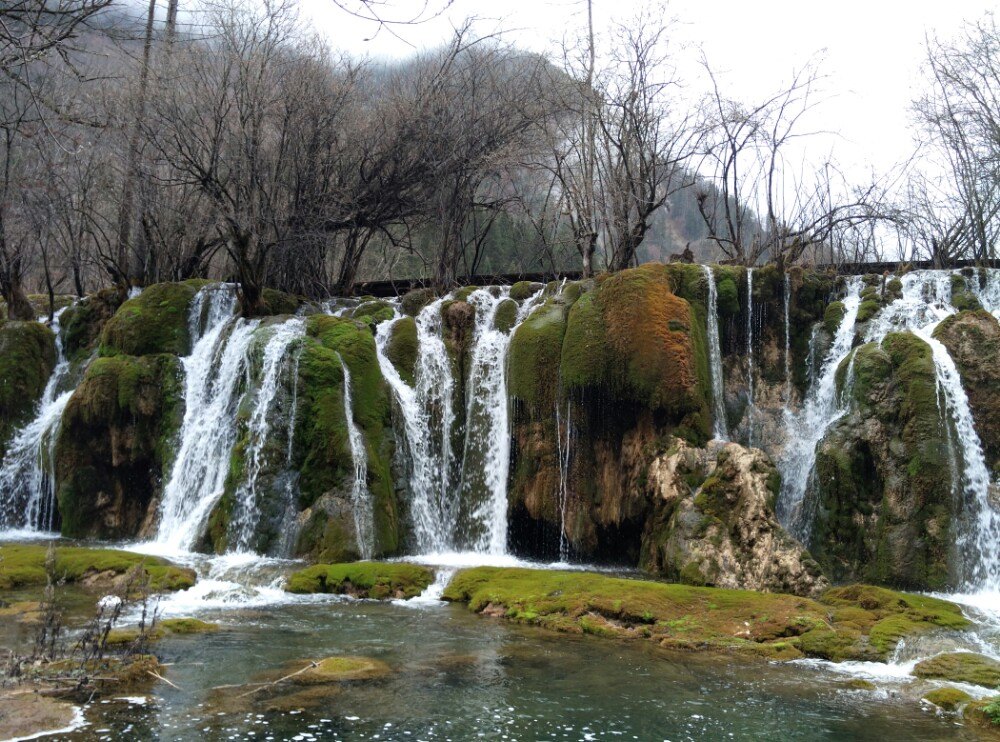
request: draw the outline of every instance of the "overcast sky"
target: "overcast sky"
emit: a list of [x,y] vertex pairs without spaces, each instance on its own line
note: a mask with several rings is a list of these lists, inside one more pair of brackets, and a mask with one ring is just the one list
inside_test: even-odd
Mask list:
[[[906,158],[913,149],[908,107],[919,85],[925,34],[952,36],[964,20],[977,19],[997,4],[986,0],[914,0],[840,0],[823,4],[792,0],[767,0],[751,3],[734,0],[674,0],[668,7],[676,19],[677,55],[692,98],[705,90],[695,63],[702,49],[715,70],[722,72],[727,93],[751,101],[775,90],[815,55],[822,55],[824,101],[813,115],[811,126],[836,132],[836,137],[813,141],[812,147],[824,150],[835,148],[835,157],[851,170],[873,166],[881,171]],[[455,0],[443,15],[422,25],[397,28],[395,34],[382,31],[369,41],[375,27],[347,16],[329,0],[302,0],[303,13],[335,46],[362,55],[400,57],[445,41],[452,26],[471,16],[479,17],[482,31],[505,30],[510,41],[537,51],[552,51],[563,35],[583,26],[585,5],[579,0]],[[598,31],[613,18],[632,18],[643,0],[593,0]],[[412,7],[417,0],[397,0],[397,8]],[[826,153],[812,152],[812,157],[823,158]]]

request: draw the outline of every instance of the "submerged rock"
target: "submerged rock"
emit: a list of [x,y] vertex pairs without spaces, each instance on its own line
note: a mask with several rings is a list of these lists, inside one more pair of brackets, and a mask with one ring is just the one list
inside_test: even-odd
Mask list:
[[40,695],[29,689],[6,690],[0,697],[0,739],[29,739],[66,731],[74,727],[78,717],[78,710],[68,702]]
[[781,527],[773,511],[780,481],[775,467],[762,451],[731,444],[709,451],[693,448],[675,438],[671,450],[651,463],[648,481],[659,512],[644,536],[644,568],[689,584],[817,596],[830,585],[809,553]]

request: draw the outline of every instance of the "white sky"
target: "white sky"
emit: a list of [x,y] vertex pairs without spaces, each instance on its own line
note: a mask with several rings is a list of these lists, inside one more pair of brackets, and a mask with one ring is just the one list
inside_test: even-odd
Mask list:
[[[811,146],[823,150],[810,153],[820,159],[833,147],[836,158],[850,170],[886,169],[908,157],[913,148],[908,107],[918,88],[925,33],[951,37],[965,20],[975,20],[997,4],[984,0],[838,0],[821,4],[800,0],[672,0],[668,11],[676,17],[677,54],[689,95],[696,97],[705,89],[696,64],[702,48],[730,96],[753,100],[776,90],[817,53],[823,55],[824,101],[814,113],[810,126],[838,133],[836,139],[814,140]],[[479,17],[482,31],[504,29],[512,42],[537,51],[552,51],[564,34],[572,34],[584,24],[584,4],[578,0],[455,0],[447,13],[425,24],[394,29],[402,39],[384,30],[369,41],[374,26],[349,17],[329,0],[301,0],[303,13],[317,31],[327,36],[335,47],[360,55],[404,57],[415,49],[438,45],[448,37],[451,27],[469,16]],[[594,0],[597,29],[605,28],[611,18],[631,18],[643,0]],[[413,7],[416,0],[396,0],[397,8]]]

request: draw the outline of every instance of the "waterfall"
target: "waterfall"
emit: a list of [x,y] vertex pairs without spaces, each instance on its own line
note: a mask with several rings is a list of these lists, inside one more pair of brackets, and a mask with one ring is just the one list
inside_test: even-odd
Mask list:
[[565,563],[569,561],[569,546],[566,519],[569,496],[569,476],[574,435],[574,430],[572,414],[572,400],[566,400],[566,412],[564,421],[560,413],[560,401],[556,400],[556,410],[557,453],[559,461],[559,499],[560,521],[559,544],[559,561]]
[[791,373],[790,336],[791,332],[790,323],[790,307],[791,295],[789,274],[786,270],[784,274],[784,297],[784,354],[785,396],[785,401],[786,409],[791,403],[791,392],[792,388]]
[[70,363],[64,354],[59,320],[64,308],[55,313],[52,324],[57,352],[57,362],[48,380],[38,405],[34,418],[13,435],[0,468],[0,527],[40,531],[52,531],[56,526],[55,453],[62,413],[74,389],[64,389],[70,373]]
[[844,313],[832,344],[825,357],[818,378],[809,390],[802,409],[797,415],[789,413],[787,424],[787,444],[778,461],[782,477],[782,486],[777,505],[778,518],[794,535],[804,540],[808,539],[810,523],[804,508],[805,495],[815,463],[816,448],[828,429],[844,413],[838,404],[836,389],[836,375],[839,365],[852,349],[855,335],[855,324],[860,305],[861,277],[854,276],[847,279],[847,294],[843,301]]
[[747,267],[747,310],[746,333],[747,377],[747,387],[748,401],[746,414],[747,418],[747,446],[753,446],[753,438],[754,387],[753,368],[753,267]]
[[[507,483],[509,472],[511,434],[507,390],[507,357],[513,332],[538,304],[541,290],[520,305],[510,330],[496,327],[496,315],[501,305],[510,298],[508,287],[473,290],[466,300],[476,309],[474,329],[468,353],[469,369],[466,387],[465,431],[456,430],[454,400],[457,386],[449,354],[444,343],[441,310],[447,296],[428,304],[416,317],[418,356],[413,387],[404,382],[386,354],[394,327],[401,317],[381,323],[376,330],[376,348],[380,368],[394,395],[399,414],[398,423],[409,469],[409,509],[413,520],[418,552],[428,554],[469,548],[479,554],[504,555],[507,548]],[[452,448],[453,436],[463,432],[460,462]],[[456,465],[462,476],[455,482]]]
[[193,346],[191,353],[182,360],[185,377],[185,411],[179,435],[180,442],[170,476],[164,488],[160,509],[160,519],[156,540],[160,546],[173,551],[191,550],[201,534],[204,522],[223,492],[231,453],[237,434],[236,415],[249,369],[249,351],[258,322],[232,318],[236,307],[236,296],[232,286],[202,288],[193,302],[189,319]]
[[982,283],[978,274],[972,281],[966,280],[971,286],[973,292],[985,310],[1000,318],[1000,269],[992,268],[979,269],[984,273]]
[[507,543],[507,485],[510,456],[510,424],[507,391],[507,358],[512,332],[496,328],[496,315],[501,304],[508,299],[509,288],[498,290],[478,289],[470,294],[468,301],[476,310],[475,324],[470,352],[470,366],[466,391],[466,428],[462,461],[463,476],[461,489],[464,503],[470,510],[467,518],[468,546],[478,553],[505,554]]
[[908,273],[902,277],[902,296],[883,309],[872,319],[865,337],[865,342],[879,342],[890,332],[908,330],[928,344],[932,352],[939,402],[950,440],[957,439],[960,454],[961,473],[952,477],[961,488],[957,545],[963,571],[961,582],[967,589],[1000,592],[1000,515],[989,500],[990,476],[967,396],[962,386],[959,372],[946,347],[932,335],[939,322],[956,312],[951,303],[951,272],[926,270]]
[[352,504],[357,544],[362,559],[371,559],[374,553],[374,515],[372,498],[367,483],[368,461],[365,440],[361,431],[354,419],[353,412],[350,370],[338,352],[343,375],[343,388],[344,410],[348,431],[348,436],[354,468],[354,479],[352,489]]
[[[236,491],[230,524],[231,544],[238,551],[251,551],[253,539],[259,520],[260,508],[258,488],[258,479],[264,464],[264,450],[272,435],[273,422],[280,417],[278,394],[282,377],[295,367],[294,360],[296,356],[289,353],[289,348],[305,334],[305,321],[296,317],[270,328],[270,334],[264,346],[259,385],[254,396],[246,432],[247,443],[244,452],[244,470],[241,483]],[[295,410],[293,406],[288,413],[287,432],[290,441],[294,428]]]
[[708,289],[708,300],[706,326],[709,348],[709,355],[714,414],[713,434],[716,439],[726,442],[729,438],[727,426],[724,392],[724,385],[721,348],[718,321],[718,302],[717,289],[713,269],[707,265],[701,265],[706,277]]

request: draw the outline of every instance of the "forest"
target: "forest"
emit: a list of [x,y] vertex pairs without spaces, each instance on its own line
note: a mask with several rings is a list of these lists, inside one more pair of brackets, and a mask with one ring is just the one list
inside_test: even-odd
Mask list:
[[[82,296],[106,286],[128,288],[198,277],[237,281],[246,314],[258,312],[264,286],[312,298],[352,294],[359,281],[418,278],[445,289],[472,275],[618,271],[648,260],[699,259],[746,265],[836,264],[886,260],[993,260],[1000,219],[1000,36],[993,16],[967,22],[958,38],[927,38],[923,89],[912,104],[914,155],[896,169],[860,180],[815,147],[804,120],[817,104],[825,75],[820,65],[808,60],[790,80],[775,82],[773,93],[749,104],[730,95],[706,58],[699,61],[711,83],[695,105],[679,94],[678,55],[668,8],[653,5],[607,28],[595,28],[593,18],[548,55],[525,51],[470,19],[438,47],[397,60],[358,59],[308,30],[292,0],[131,3],[120,0],[9,0],[0,7],[0,291],[11,318],[35,317],[28,294]],[[343,11],[383,11],[392,5],[362,2]]]

